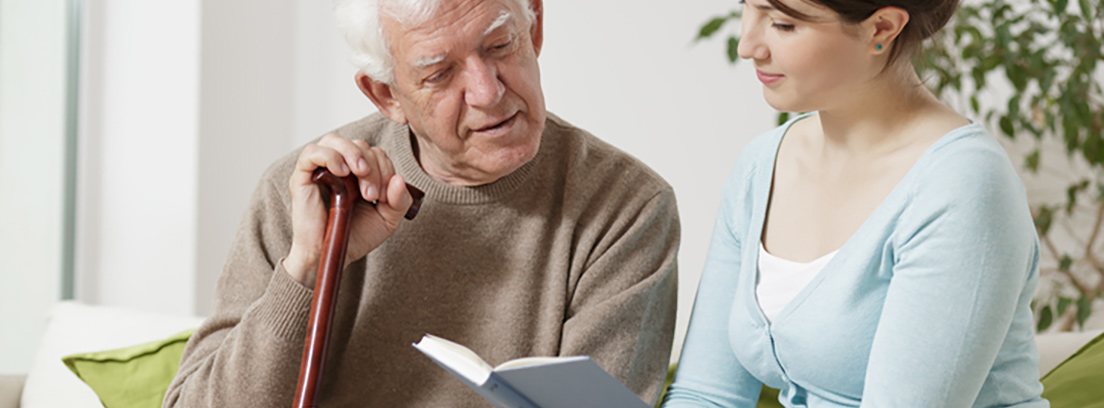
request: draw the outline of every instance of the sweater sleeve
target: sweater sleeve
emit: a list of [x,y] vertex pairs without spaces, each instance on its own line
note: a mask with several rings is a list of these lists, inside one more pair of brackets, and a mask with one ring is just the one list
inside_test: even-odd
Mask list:
[[729,317],[741,270],[741,243],[738,237],[743,231],[736,217],[741,211],[736,196],[744,190],[743,174],[737,172],[729,181],[724,191],[704,269],[699,284],[689,325],[675,377],[664,398],[663,407],[730,407],[743,408],[756,406],[762,384],[745,369],[731,349],[728,332]]
[[992,148],[974,148],[953,152],[926,167],[891,240],[895,252],[889,287],[873,341],[865,378],[862,407],[972,406],[1016,318],[1031,318],[1026,311],[1037,274],[1038,246],[1022,186],[1007,159]]
[[674,194],[670,187],[666,187],[637,208],[623,208],[614,228],[609,231],[609,239],[595,251],[574,289],[562,335],[560,355],[588,355],[643,399],[654,403],[662,387],[670,355],[676,315],[677,285],[677,254],[679,239],[679,223]]
[[240,226],[217,286],[215,311],[190,338],[182,357],[179,371],[167,390],[163,403],[165,407],[287,406],[291,404],[297,381],[312,292],[299,284],[278,265],[290,247],[291,229],[284,185],[279,165],[270,168],[254,193],[247,214]]

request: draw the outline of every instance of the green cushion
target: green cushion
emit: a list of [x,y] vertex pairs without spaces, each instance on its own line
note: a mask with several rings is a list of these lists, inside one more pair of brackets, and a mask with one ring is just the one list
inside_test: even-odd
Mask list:
[[756,406],[758,408],[785,408],[779,401],[780,390],[769,387],[764,385],[761,391],[759,400]]
[[1052,408],[1104,408],[1104,333],[1090,341],[1075,353],[1040,379],[1044,387],[1043,397],[1049,400]]
[[106,408],[153,407],[161,407],[163,397],[172,379],[178,370],[181,356],[187,341],[196,329],[191,329],[174,335],[165,339],[118,349],[69,355],[62,358],[67,367],[94,391]]

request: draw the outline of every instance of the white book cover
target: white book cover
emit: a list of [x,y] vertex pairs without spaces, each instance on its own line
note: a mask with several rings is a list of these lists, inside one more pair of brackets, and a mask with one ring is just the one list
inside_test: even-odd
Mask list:
[[476,354],[466,347],[442,338],[427,334],[414,346],[497,408],[649,408],[649,406],[623,384],[586,356],[570,357],[530,357],[511,360],[493,368]]

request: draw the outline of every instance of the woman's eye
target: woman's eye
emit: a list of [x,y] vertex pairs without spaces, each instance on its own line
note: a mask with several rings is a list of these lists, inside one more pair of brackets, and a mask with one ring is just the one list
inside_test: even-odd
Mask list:
[[772,27],[782,31],[788,31],[786,32],[792,31],[795,29],[794,25],[788,24],[776,23],[772,23]]

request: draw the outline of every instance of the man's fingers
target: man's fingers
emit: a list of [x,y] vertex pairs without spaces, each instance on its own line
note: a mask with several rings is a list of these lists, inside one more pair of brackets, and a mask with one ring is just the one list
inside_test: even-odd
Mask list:
[[356,176],[363,177],[369,175],[374,168],[371,162],[370,148],[366,142],[359,140],[350,140],[339,136],[334,133],[328,133],[318,143],[319,146],[327,147],[336,151],[343,156],[345,163]]
[[387,188],[387,184],[395,173],[393,165],[386,152],[379,148],[375,147],[369,149],[369,156],[374,157],[375,173],[371,183],[381,188],[371,190],[374,194],[373,198],[368,201],[386,202],[388,199],[388,195],[383,189]]
[[[324,136],[318,143],[319,147],[334,150],[342,159],[344,164],[358,179],[358,186],[361,197],[368,201],[376,201],[387,198],[383,192],[387,181],[394,172],[393,166],[386,154],[382,149],[371,146],[363,140],[349,140],[332,133]],[[343,176],[349,173],[340,174],[334,170],[334,175]]]
[[413,199],[406,187],[405,179],[400,175],[395,175],[391,177],[386,189],[386,201],[381,199],[376,208],[387,223],[396,228],[403,217],[409,208],[413,203]]
[[312,184],[311,178],[314,170],[320,167],[326,167],[334,174],[338,176],[344,176],[350,174],[350,170],[345,162],[344,158],[341,154],[334,150],[326,147],[315,145],[307,145],[297,159],[296,164],[296,171],[291,175],[290,184],[294,187]]

